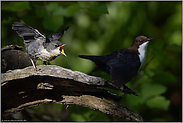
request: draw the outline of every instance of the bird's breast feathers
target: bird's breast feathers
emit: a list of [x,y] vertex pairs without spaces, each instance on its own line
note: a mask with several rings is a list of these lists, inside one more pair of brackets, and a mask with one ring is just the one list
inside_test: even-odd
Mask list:
[[142,45],[140,45],[138,49],[139,55],[140,61],[142,65],[145,59],[146,51],[146,50],[148,43],[149,42],[147,42],[143,43]]
[[49,53],[45,48],[41,47],[43,48],[40,48],[38,53],[35,55],[37,59],[48,62],[53,60],[62,53],[60,51],[59,48],[59,47],[53,50],[52,49]]

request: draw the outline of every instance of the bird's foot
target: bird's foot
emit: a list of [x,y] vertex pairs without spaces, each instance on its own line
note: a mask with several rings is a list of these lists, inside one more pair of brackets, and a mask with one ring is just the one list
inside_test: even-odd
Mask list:
[[138,96],[138,94],[129,88],[125,85],[124,85],[120,87],[120,89],[123,93],[128,94],[132,94],[136,96]]
[[40,69],[35,68],[36,71],[40,71],[42,69],[38,68]]

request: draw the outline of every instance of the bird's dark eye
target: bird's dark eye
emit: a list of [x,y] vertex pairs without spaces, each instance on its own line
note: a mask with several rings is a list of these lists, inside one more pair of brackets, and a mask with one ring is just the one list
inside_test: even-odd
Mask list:
[[58,43],[57,45],[56,43],[55,47],[59,47]]

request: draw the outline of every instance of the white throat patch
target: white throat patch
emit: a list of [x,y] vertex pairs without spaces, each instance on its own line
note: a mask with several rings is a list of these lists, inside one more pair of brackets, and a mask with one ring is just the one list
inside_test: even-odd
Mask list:
[[145,59],[146,52],[146,48],[147,48],[149,42],[148,41],[139,46],[138,51],[140,53],[139,56],[141,64],[142,65]]

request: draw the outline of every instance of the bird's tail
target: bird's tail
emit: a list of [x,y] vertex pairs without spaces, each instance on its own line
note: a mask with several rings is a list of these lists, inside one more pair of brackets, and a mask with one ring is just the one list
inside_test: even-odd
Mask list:
[[98,57],[100,56],[95,56],[83,55],[78,55],[78,57],[91,60],[91,61],[96,62],[98,61]]
[[59,40],[66,31],[68,30],[69,26],[66,27],[66,28],[61,31],[60,32],[49,35],[48,38],[50,41]]
[[[78,55],[78,57],[86,59],[93,61],[96,65],[103,66],[99,64],[102,62],[101,61],[100,56],[96,56],[82,55]],[[97,66],[91,71],[94,72],[101,72],[102,70]]]
[[110,72],[109,66],[106,65],[107,60],[108,61],[107,57],[103,56],[96,56],[82,55],[78,55],[78,57],[91,60],[92,61],[97,65],[96,68],[93,69],[93,73],[94,72],[104,71],[109,74]]

